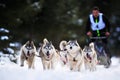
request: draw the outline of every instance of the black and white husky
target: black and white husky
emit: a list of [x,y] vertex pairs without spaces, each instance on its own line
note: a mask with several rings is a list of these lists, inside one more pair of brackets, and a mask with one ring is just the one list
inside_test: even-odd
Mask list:
[[89,46],[85,46],[83,50],[84,58],[84,60],[85,68],[91,70],[89,71],[93,71],[96,70],[97,60],[97,55],[94,49],[94,43],[90,43],[90,45]]
[[[67,42],[68,41],[64,41],[64,45],[60,47],[62,48],[61,49],[65,50],[64,49],[67,51],[66,55],[67,53],[67,58],[69,66],[70,66],[70,70],[75,71],[80,71],[82,63],[83,63],[83,57],[82,50],[77,41],[78,40],[70,40]],[[61,45],[62,45],[62,44],[61,43]]]
[[36,48],[33,42],[34,41],[27,41],[21,48],[20,53],[22,54],[20,56],[21,66],[24,66],[24,61],[26,60],[28,63],[28,68],[34,68],[34,59],[36,52]]
[[53,69],[54,68],[54,64],[55,60],[56,52],[55,48],[51,42],[49,42],[46,38],[43,40],[43,44],[41,44],[39,50],[39,54],[41,58],[43,66],[43,68],[44,70],[49,69]]

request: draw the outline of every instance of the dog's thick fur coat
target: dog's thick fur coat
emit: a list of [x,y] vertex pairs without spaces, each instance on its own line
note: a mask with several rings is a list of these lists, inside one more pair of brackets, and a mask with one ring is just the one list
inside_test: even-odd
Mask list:
[[36,48],[33,42],[34,41],[28,41],[21,47],[20,54],[21,52],[20,56],[21,66],[24,66],[24,61],[27,61],[28,67],[29,68],[34,68],[34,61],[36,50]]
[[80,71],[82,63],[83,63],[83,57],[82,50],[77,41],[78,40],[69,40],[71,41],[66,42],[68,41],[61,41],[60,45],[61,43],[60,48],[67,51],[67,52],[66,55],[67,53],[67,58],[70,69],[70,70],[75,71]]
[[40,45],[39,51],[39,55],[40,55],[43,67],[44,70],[50,69],[54,69],[54,64],[56,56],[56,54],[57,54],[55,49],[51,42],[50,42],[45,38],[44,37],[43,44]]
[[88,70],[92,71],[96,70],[97,60],[97,55],[94,49],[94,43],[90,43],[89,46],[85,46],[83,50],[84,58],[85,69],[90,69]]

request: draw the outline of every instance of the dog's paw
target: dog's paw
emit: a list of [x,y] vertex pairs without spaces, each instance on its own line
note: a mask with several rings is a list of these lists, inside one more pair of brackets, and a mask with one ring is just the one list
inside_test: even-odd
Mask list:
[[71,72],[73,69],[74,68],[70,68]]

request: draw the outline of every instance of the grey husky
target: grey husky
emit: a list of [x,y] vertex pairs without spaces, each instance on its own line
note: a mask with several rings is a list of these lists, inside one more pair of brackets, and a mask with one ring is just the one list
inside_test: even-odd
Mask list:
[[84,60],[85,68],[91,70],[89,71],[93,71],[96,70],[97,60],[97,55],[94,49],[94,44],[92,42],[89,46],[85,46],[83,50],[84,58]]
[[56,51],[52,43],[50,42],[45,38],[43,41],[43,44],[41,44],[39,50],[39,54],[41,58],[43,66],[43,68],[44,70],[49,69],[54,69],[54,65],[55,59]]
[[27,41],[21,48],[20,53],[22,54],[20,56],[21,66],[24,66],[24,61],[26,60],[28,64],[28,68],[34,68],[34,61],[36,50],[36,48],[33,42],[34,41]]
[[68,41],[65,42],[64,40],[64,44],[62,49],[66,49],[67,53],[67,57],[68,63],[70,67],[70,70],[75,71],[80,71],[82,63],[83,63],[83,57],[82,50],[77,41],[78,40],[70,40],[67,42]]

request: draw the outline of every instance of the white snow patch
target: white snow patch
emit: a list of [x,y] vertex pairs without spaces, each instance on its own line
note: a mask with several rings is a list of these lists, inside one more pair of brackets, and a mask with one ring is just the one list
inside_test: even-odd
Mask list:
[[10,38],[7,36],[1,36],[0,39],[3,40],[8,40]]
[[16,64],[9,62],[5,63],[7,64],[1,65],[0,66],[0,80],[120,80],[119,78],[120,74],[120,67],[119,58],[112,57],[114,58],[112,58],[112,63],[111,67],[107,69],[102,66],[98,65],[97,66],[97,70],[93,72],[91,72],[87,70],[84,69],[80,72],[73,72],[69,70],[67,66],[62,66],[58,63],[56,66],[55,70],[43,70],[41,60],[40,58],[36,57],[35,68],[36,69],[28,69],[26,64],[24,67],[20,67],[19,65],[21,64]]

